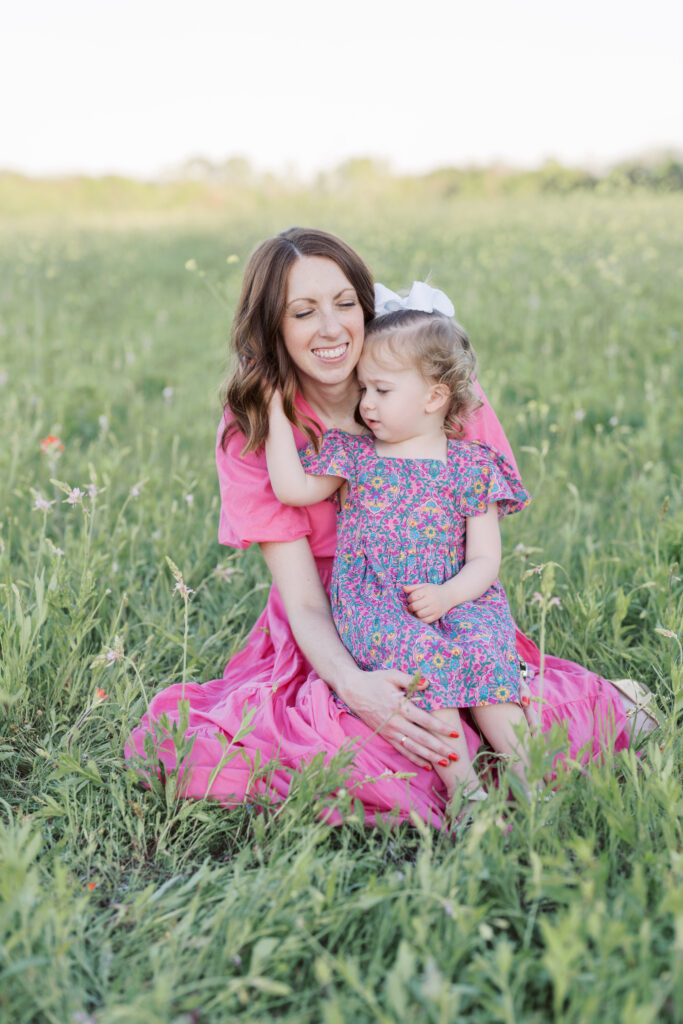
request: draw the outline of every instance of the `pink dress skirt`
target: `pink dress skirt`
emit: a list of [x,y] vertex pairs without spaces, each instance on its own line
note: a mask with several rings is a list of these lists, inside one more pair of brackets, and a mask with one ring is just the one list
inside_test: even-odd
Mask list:
[[[158,693],[126,744],[126,756],[132,759],[144,782],[149,773],[159,774],[159,760],[168,772],[176,767],[173,743],[158,722],[163,714],[171,722],[178,721],[180,700],[189,701],[189,733],[195,740],[180,772],[179,791],[186,797],[217,799],[227,807],[249,800],[278,800],[286,798],[294,772],[319,753],[331,758],[344,747],[355,752],[345,785],[364,806],[367,824],[373,824],[378,817],[404,821],[413,812],[439,828],[443,821],[445,791],[436,774],[421,771],[338,703],[326,683],[317,676],[295,642],[279,592],[273,584],[265,608],[252,630],[243,649],[230,660],[221,678],[203,683],[174,684]],[[234,434],[224,452],[219,444],[224,424],[222,419],[218,431],[217,463],[222,503],[218,539],[231,546],[245,548],[252,543],[308,538],[323,582],[328,592],[336,539],[334,506],[330,501],[306,508],[281,506],[271,491],[264,454],[240,456],[244,438]],[[629,746],[628,722],[619,695],[609,682],[571,661],[545,656],[541,719],[543,731],[560,722],[568,731],[568,743],[558,757],[597,759],[605,749],[618,750]],[[485,403],[470,423],[465,438],[498,448],[515,465],[510,446],[490,404]],[[531,694],[537,694],[540,654],[534,643],[517,629],[516,640],[519,657],[529,665]],[[472,756],[482,744],[478,731],[462,721]],[[254,712],[242,736],[233,744],[248,712]],[[298,410],[314,420],[312,410],[299,398]],[[331,825],[342,821],[338,811],[325,814]],[[307,439],[296,431],[299,446]]]

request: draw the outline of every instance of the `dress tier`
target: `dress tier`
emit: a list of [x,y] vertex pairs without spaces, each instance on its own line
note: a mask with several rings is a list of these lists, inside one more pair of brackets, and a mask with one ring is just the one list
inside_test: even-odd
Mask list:
[[[229,807],[261,794],[277,800],[287,796],[292,774],[319,752],[331,757],[350,742],[359,744],[348,786],[365,807],[367,824],[388,813],[403,821],[413,811],[438,827],[443,821],[445,790],[435,774],[416,770],[414,765],[339,703],[325,682],[318,677],[296,645],[279,592],[273,584],[265,608],[252,629],[243,649],[230,660],[221,679],[166,687],[151,700],[148,711],[126,743],[126,757],[134,758],[144,783],[146,772],[158,772],[157,759],[148,760],[144,747],[153,725],[164,713],[171,722],[179,720],[178,703],[184,696],[190,707],[188,733],[195,737],[190,756],[183,766],[180,790],[187,797],[213,797]],[[244,438],[234,434],[224,452],[219,444],[224,424],[221,419],[216,452],[221,498],[219,541],[242,550],[252,543],[308,538],[324,585],[329,593],[336,542],[336,513],[330,501],[303,509],[280,505],[270,487],[264,453],[240,456]],[[544,732],[557,722],[568,727],[568,756],[596,759],[606,747],[618,750],[629,746],[627,720],[617,691],[605,680],[571,661],[545,656],[542,719]],[[485,443],[503,454],[516,470],[513,454],[498,420],[482,393],[483,406],[467,425],[466,440]],[[516,629],[516,650],[531,669],[530,688],[534,695],[541,655],[533,642]],[[256,708],[250,730],[239,742],[240,752],[216,772],[226,753],[225,748],[242,726],[245,710]],[[167,771],[175,768],[175,753],[169,737],[155,748]],[[262,765],[275,758],[278,767],[253,779],[252,766],[258,756]],[[471,755],[480,745],[479,734],[462,720]],[[316,419],[301,397],[297,402],[301,414]],[[413,773],[410,779],[393,779],[391,772]],[[295,431],[298,446],[306,443],[305,436]],[[328,820],[339,824],[337,812]]]

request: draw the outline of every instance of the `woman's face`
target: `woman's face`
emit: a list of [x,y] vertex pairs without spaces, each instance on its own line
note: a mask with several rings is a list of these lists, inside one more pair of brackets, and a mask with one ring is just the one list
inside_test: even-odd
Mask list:
[[351,376],[361,354],[364,336],[364,315],[355,290],[339,266],[330,258],[307,256],[299,259],[293,264],[288,277],[285,311],[281,327],[282,336],[287,351],[295,367],[300,383],[341,384]]

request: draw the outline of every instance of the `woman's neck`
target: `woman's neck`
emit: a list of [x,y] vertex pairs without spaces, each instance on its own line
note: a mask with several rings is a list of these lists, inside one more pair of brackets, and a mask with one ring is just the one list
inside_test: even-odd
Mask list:
[[308,380],[300,383],[300,391],[304,399],[318,417],[326,429],[340,429],[356,433],[362,432],[363,428],[354,420],[354,413],[359,399],[359,388],[354,374],[341,383],[328,385]]

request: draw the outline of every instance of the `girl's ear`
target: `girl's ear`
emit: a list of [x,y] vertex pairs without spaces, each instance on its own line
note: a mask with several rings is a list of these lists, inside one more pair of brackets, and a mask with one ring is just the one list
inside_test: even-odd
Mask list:
[[425,412],[430,413],[437,412],[447,404],[450,398],[450,391],[446,384],[435,384],[430,390],[427,397],[427,401],[425,407]]

